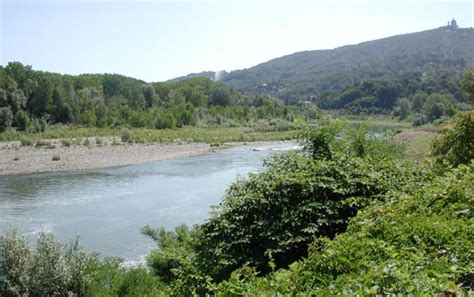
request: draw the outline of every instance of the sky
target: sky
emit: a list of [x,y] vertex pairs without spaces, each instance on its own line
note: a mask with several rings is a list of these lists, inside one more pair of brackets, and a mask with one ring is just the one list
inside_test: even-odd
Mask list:
[[223,1],[162,1],[102,0],[98,1],[50,0],[0,0],[0,64],[5,65],[10,61],[19,61],[39,70],[71,74],[90,73],[118,73],[151,82],[162,81],[195,72],[224,70],[228,71],[250,67],[277,57],[300,51],[332,48],[400,34],[421,31],[446,25],[448,20],[455,18],[461,27],[474,27],[474,2],[438,1],[374,1],[294,1],[265,0]]

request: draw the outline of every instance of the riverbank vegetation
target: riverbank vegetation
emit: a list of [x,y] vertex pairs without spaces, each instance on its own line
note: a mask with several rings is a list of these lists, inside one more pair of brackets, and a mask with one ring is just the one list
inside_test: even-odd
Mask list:
[[142,231],[156,241],[157,247],[148,257],[148,268],[123,268],[117,259],[101,259],[96,255],[84,252],[76,241],[64,246],[46,234],[40,235],[36,247],[30,247],[23,236],[15,229],[0,237],[0,289],[5,296],[31,295],[29,296],[76,294],[80,296],[136,296],[241,295],[291,295],[301,293],[319,295],[347,294],[351,295],[404,294],[458,294],[472,291],[474,236],[472,222],[474,187],[474,167],[472,156],[474,112],[460,113],[447,123],[431,147],[431,154],[418,167],[405,159],[404,150],[391,140],[368,133],[363,125],[351,128],[346,122],[323,117],[317,126],[304,128],[300,134],[303,150],[274,156],[266,161],[266,171],[235,182],[229,189],[221,204],[215,208],[207,222],[193,227],[181,226],[172,231],[144,227]]
[[288,123],[283,125],[275,126],[264,124],[254,127],[210,127],[206,128],[192,127],[185,127],[177,129],[164,129],[128,128],[117,129],[107,128],[91,128],[64,126],[53,127],[42,133],[28,133],[6,132],[0,134],[0,141],[20,141],[22,145],[33,145],[39,141],[54,140],[60,140],[63,145],[68,146],[75,144],[82,144],[87,139],[92,138],[102,140],[108,139],[115,140],[116,144],[127,143],[177,143],[184,142],[186,143],[199,142],[214,144],[215,143],[257,141],[267,141],[295,139],[301,126],[292,123]]
[[[473,222],[474,188],[474,111],[457,112],[454,117],[441,123],[440,134],[432,139],[428,153],[416,164],[406,154],[406,150],[387,135],[369,131],[364,123],[353,125],[334,117],[321,117],[312,124],[298,123],[301,150],[277,155],[265,161],[266,170],[234,182],[227,191],[221,203],[213,209],[209,218],[202,225],[178,227],[173,231],[144,226],[141,232],[156,241],[156,248],[147,256],[147,268],[127,268],[117,259],[101,259],[98,255],[85,252],[76,240],[67,245],[58,242],[49,234],[40,234],[36,245],[30,246],[21,232],[14,228],[0,236],[0,292],[2,296],[170,296],[209,295],[223,296],[324,295],[421,295],[425,294],[452,295],[472,294],[474,290],[474,230]],[[149,130],[122,130],[120,136],[123,141],[135,141],[136,134]],[[472,77],[467,75],[462,89],[472,101]],[[419,139],[407,133],[420,131],[407,131],[398,138]],[[181,128],[171,133],[182,133],[187,128]]]
[[310,119],[317,114],[316,108],[304,108],[300,106],[285,104],[280,100],[267,95],[242,94],[223,84],[214,82],[206,78],[193,78],[175,83],[148,83],[136,79],[115,74],[84,74],[76,76],[37,71],[18,62],[10,62],[4,67],[0,65],[0,131],[35,133],[45,133],[51,125],[72,125],[82,127],[110,129],[133,128],[160,129],[170,129],[193,126],[202,128],[213,127],[252,127],[265,125],[278,126],[283,123],[291,123],[295,118]]

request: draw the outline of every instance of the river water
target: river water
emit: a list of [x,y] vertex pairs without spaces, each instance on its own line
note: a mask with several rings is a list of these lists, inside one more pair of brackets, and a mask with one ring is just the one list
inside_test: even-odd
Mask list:
[[103,256],[118,256],[130,261],[138,260],[148,253],[154,246],[154,241],[140,234],[140,228],[146,225],[154,227],[163,227],[170,230],[181,224],[192,225],[202,223],[208,217],[211,205],[216,205],[221,201],[229,185],[238,178],[243,178],[250,172],[256,172],[263,169],[261,160],[276,152],[287,151],[295,148],[295,143],[288,142],[267,145],[260,147],[240,147],[222,150],[204,155],[112,168],[6,177],[0,177],[0,233],[12,225],[17,225],[33,241],[39,231],[52,232],[58,240],[65,242],[77,236],[87,250],[99,252]]

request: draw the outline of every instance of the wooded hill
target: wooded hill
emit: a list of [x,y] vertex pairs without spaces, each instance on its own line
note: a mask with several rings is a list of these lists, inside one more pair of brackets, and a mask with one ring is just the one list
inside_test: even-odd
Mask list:
[[[447,91],[462,102],[462,95],[456,82],[466,68],[474,67],[474,28],[458,28],[455,22],[447,26],[420,32],[395,36],[327,50],[317,50],[300,52],[277,58],[250,68],[231,72],[222,77],[222,82],[242,92],[270,94],[290,102],[300,102],[311,101],[317,103],[325,102],[320,107],[331,109],[341,108],[340,104],[327,104],[327,98],[330,94],[367,81],[375,80],[397,84],[401,90],[398,98],[411,96],[418,90],[423,91],[429,95],[433,92]],[[386,107],[391,109],[397,98],[393,98]],[[375,107],[385,108],[376,104]],[[411,86],[407,85],[410,80]]]
[[366,42],[355,45],[349,45],[330,50],[320,50],[300,52],[274,59],[251,68],[232,72],[223,79],[223,81],[241,91],[256,93],[268,93],[290,101],[304,101],[309,98],[316,97],[324,92],[339,90],[349,85],[362,80],[388,78],[418,80],[436,77],[458,77],[466,67],[472,67],[474,63],[474,28],[464,29],[450,26],[416,33],[400,35],[373,41]]

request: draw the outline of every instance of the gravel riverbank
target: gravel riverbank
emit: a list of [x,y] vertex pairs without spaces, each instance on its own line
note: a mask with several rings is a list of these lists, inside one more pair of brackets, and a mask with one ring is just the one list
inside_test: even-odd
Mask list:
[[[78,144],[64,145],[61,140],[49,140],[41,146],[32,145],[28,146],[23,146],[18,142],[4,142],[0,143],[0,176],[28,174],[44,172],[53,172],[70,171],[83,169],[102,168],[157,161],[162,160],[204,154],[216,149],[205,143],[177,144],[128,144],[112,145],[116,140],[112,138],[106,139],[102,138],[99,145],[94,138],[89,138],[88,145]],[[220,147],[229,147],[247,145],[244,143],[230,143]],[[257,146],[268,142],[249,143],[249,146]]]
[[208,144],[153,144],[149,145],[141,144],[129,144],[117,145],[95,146],[73,145],[66,147],[55,142],[43,147],[27,146],[23,146],[13,143],[2,143],[0,159],[0,175],[14,175],[44,172],[54,172],[118,166],[155,161],[166,159],[195,155],[209,152],[211,148]]

